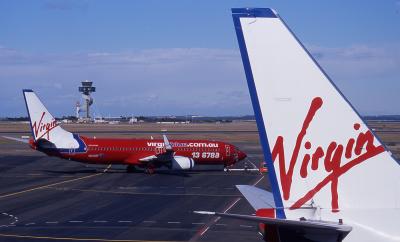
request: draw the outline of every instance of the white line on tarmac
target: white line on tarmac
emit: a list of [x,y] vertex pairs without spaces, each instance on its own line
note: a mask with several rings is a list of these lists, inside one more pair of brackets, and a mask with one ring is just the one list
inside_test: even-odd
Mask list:
[[253,186],[255,186],[266,176],[263,175],[258,181],[253,184]]
[[[213,222],[209,224],[210,225],[206,227],[200,234],[200,236],[202,236],[209,230],[213,223],[214,224],[222,217],[217,217]],[[225,213],[229,211],[233,206],[236,206],[234,205],[242,199],[240,197],[236,199],[223,213]],[[262,177],[253,184],[253,186],[257,185],[264,177],[264,174]],[[191,240],[195,238],[197,237],[193,237]]]
[[233,203],[223,212],[225,213],[230,210],[233,206],[235,206],[236,203],[241,200],[241,198],[237,198],[234,203]]
[[210,227],[208,227],[199,235],[201,236],[208,231]]
[[253,168],[254,168],[258,170],[257,166],[255,166],[253,162],[249,159],[246,159],[252,164]]

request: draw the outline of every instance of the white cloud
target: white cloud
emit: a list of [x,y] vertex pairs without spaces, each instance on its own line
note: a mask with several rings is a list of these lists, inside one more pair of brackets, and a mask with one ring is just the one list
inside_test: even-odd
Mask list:
[[400,46],[378,47],[372,47],[364,45],[359,45],[343,48],[330,48],[315,46],[310,47],[312,53],[318,61],[338,77],[343,78],[362,78],[366,77],[370,78],[374,76],[378,78],[382,75],[397,73],[397,71],[400,66]]
[[400,106],[395,104],[400,102],[400,95],[398,95],[400,88],[400,45],[375,46],[356,45],[351,47],[339,48],[330,48],[315,46],[310,47],[312,53],[327,73],[350,101],[362,114],[400,114]]
[[[1,105],[1,113],[24,114],[24,108],[20,90],[24,88],[32,88],[37,90],[42,99],[50,103],[49,109],[58,111],[57,115],[73,113],[75,102],[81,98],[76,87],[85,79],[93,80],[97,90],[93,110],[98,113],[115,115],[124,114],[162,115],[171,114],[227,115],[234,114],[251,114],[252,110],[240,56],[238,50],[224,49],[190,48],[155,49],[136,50],[119,52],[102,52],[51,54],[27,53],[5,47],[0,45],[0,83],[11,83],[0,90],[0,101],[6,105]],[[363,114],[382,110],[387,113],[400,113],[399,108],[392,106],[387,107],[387,103],[399,101],[393,91],[400,87],[399,81],[400,59],[400,46],[379,46],[355,45],[350,47],[338,48],[330,48],[318,46],[310,46],[311,53],[355,105]],[[365,95],[381,101],[365,104]],[[59,97],[64,98],[58,101]]]
[[62,54],[41,54],[23,53],[18,51],[2,48],[0,52],[0,81],[13,81],[14,85],[3,91],[5,96],[18,93],[21,88],[35,88],[44,99],[56,99],[60,94],[75,93],[77,98],[69,100],[60,111],[72,110],[72,106],[80,97],[77,88],[81,80],[87,79],[92,80],[97,88],[94,109],[101,113],[109,112],[123,114],[127,113],[154,114],[178,114],[195,113],[216,115],[237,114],[247,114],[252,112],[248,96],[241,97],[243,105],[233,105],[224,101],[232,98],[232,93],[243,90],[247,93],[247,89],[239,52],[234,50],[193,48],[189,49],[178,48],[172,49],[153,49],[119,52],[106,52]]

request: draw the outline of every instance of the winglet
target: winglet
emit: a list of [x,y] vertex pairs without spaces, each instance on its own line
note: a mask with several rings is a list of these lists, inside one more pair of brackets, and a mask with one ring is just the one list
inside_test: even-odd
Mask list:
[[171,151],[172,150],[172,146],[171,146],[169,141],[166,135],[163,135],[164,142],[165,146],[165,148],[167,151]]

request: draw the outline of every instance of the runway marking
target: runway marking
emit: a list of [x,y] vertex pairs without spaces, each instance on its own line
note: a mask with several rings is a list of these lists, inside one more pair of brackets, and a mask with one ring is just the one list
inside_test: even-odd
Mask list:
[[117,221],[120,223],[132,223],[132,221]]
[[83,221],[78,221],[72,220],[74,221],[67,221],[70,223],[83,223]]
[[227,226],[227,224],[214,224],[217,226]]
[[257,165],[256,167],[255,164],[249,159],[246,160],[249,161],[252,165],[254,169],[258,169]]
[[[210,228],[213,225],[221,219],[221,217],[218,217],[216,218],[205,225],[207,227],[204,227],[189,240],[191,241],[197,241],[199,237],[203,236]],[[226,213],[236,205],[241,199],[241,197],[239,197],[229,206],[228,207],[223,213]],[[266,176],[262,175],[263,176],[254,183],[253,184],[254,187],[256,185]]]
[[58,185],[72,182],[80,180],[86,179],[104,174],[105,173],[106,173],[111,166],[111,163],[109,166],[102,171],[102,173],[98,173],[86,176],[73,179],[59,182],[53,183],[46,185],[36,187],[28,189],[21,191],[8,194],[0,196],[0,199],[3,198],[9,197],[26,193],[38,190],[40,189],[49,188],[49,187]]
[[15,224],[19,221],[17,216],[15,216],[11,214],[4,212],[2,212],[2,216],[3,215],[10,218],[11,219],[13,220],[8,224],[2,225],[0,226],[2,227],[6,227],[15,226]]
[[258,181],[253,184],[253,186],[255,186],[266,176],[263,175]]
[[109,221],[99,220],[95,220],[94,223],[106,223]]
[[[35,239],[54,240],[61,240],[80,241],[90,241],[109,242],[139,242],[141,241],[146,242],[144,241],[153,242],[169,242],[167,241],[160,241],[140,240],[121,240],[115,239],[117,240],[112,239],[94,238],[86,238],[66,237],[61,237],[41,236],[24,235],[12,234],[0,234],[0,237],[18,238],[25,239]],[[171,242],[173,241],[168,241]]]
[[143,223],[156,223],[156,221],[143,221]]
[[173,222],[168,222],[168,224],[180,224],[182,222],[175,222],[171,221]]
[[58,221],[47,221],[44,223],[49,224],[58,224]]
[[241,198],[237,198],[223,213],[225,213],[230,210],[233,206],[235,206],[237,202],[241,200]]
[[30,223],[25,224],[25,226],[33,225],[37,223],[32,222]]
[[206,223],[191,223],[194,225],[204,225]]
[[254,226],[244,225],[240,225],[240,227],[251,228],[255,227]]
[[206,229],[201,232],[200,236],[201,236],[207,232],[208,231],[210,227],[207,227]]

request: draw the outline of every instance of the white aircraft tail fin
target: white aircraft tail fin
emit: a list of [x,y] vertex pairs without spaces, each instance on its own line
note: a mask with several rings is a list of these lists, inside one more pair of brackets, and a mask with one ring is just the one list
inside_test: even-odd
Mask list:
[[[278,218],[297,218],[326,219],[335,221],[345,218],[352,221],[362,221],[366,227],[379,228],[383,226],[382,220],[388,219],[386,214],[377,223],[377,218],[364,218],[365,213],[370,213],[376,209],[386,209],[399,208],[400,202],[399,178],[400,166],[382,144],[305,48],[293,34],[275,11],[270,9],[232,9],[234,22],[241,53],[264,154],[268,167]],[[395,225],[388,224],[386,229],[392,234],[400,234]],[[355,210],[364,211],[364,214],[349,212]],[[313,212],[305,208],[314,208]]]
[[43,104],[38,97],[32,90],[24,89],[23,92],[26,104],[27,111],[29,116],[32,133],[35,142],[40,140],[44,140],[48,141],[54,145],[54,148],[65,148],[67,149],[76,148],[80,147],[76,139],[74,139],[73,134],[61,128],[58,124],[56,120]]

